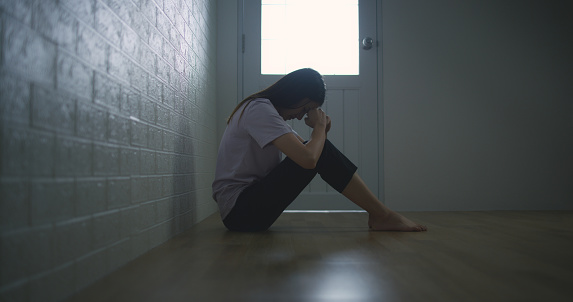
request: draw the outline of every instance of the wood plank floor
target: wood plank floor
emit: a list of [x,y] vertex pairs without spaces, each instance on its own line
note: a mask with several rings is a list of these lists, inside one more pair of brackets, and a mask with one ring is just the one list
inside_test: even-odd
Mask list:
[[429,231],[423,233],[369,232],[366,226],[366,213],[285,213],[269,231],[260,233],[235,233],[226,231],[216,214],[159,247],[154,249],[71,298],[71,301],[363,301],[573,301],[573,211],[549,212],[498,211],[494,212],[426,212],[404,213],[408,217],[429,227]]

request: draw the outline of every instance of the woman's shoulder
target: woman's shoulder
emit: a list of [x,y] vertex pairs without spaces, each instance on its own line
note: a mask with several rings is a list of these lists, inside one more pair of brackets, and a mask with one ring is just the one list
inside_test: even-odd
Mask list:
[[270,100],[265,98],[256,98],[251,101],[251,104],[264,105],[269,105],[273,106]]
[[270,100],[263,98],[258,98],[247,101],[239,108],[236,113],[231,119],[229,125],[233,125],[238,126],[241,128],[251,124],[254,122],[258,123],[272,119],[276,118],[278,115],[278,113],[270,101]]
[[273,114],[276,110],[272,104],[269,99],[261,98],[256,98],[246,104],[246,110],[256,113],[263,111],[269,112],[273,112]]

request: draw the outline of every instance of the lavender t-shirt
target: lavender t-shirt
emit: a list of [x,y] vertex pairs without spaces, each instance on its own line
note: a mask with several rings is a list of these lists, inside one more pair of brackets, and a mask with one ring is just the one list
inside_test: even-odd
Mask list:
[[295,131],[283,119],[268,99],[256,99],[238,109],[229,123],[223,135],[219,149],[215,177],[212,187],[213,191],[213,197],[218,204],[221,216],[223,219],[229,214],[241,192],[247,187],[265,176],[281,162],[281,151],[270,142],[281,136]]

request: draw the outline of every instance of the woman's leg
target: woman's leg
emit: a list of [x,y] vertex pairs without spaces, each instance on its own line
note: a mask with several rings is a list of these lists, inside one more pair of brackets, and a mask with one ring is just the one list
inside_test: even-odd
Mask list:
[[369,213],[369,227],[374,230],[385,231],[426,231],[427,227],[415,223],[401,215],[391,210],[378,200],[376,196],[372,193],[357,173],[356,172],[342,192],[343,195]]
[[323,179],[339,192],[345,188],[357,169],[355,165],[349,160],[331,143],[327,140],[315,169],[304,169],[289,158],[285,159],[266,176],[258,182],[246,188],[240,195],[235,205],[223,222],[229,230],[242,231],[260,231],[268,229],[319,172]]
[[260,181],[246,188],[239,196],[234,207],[228,215],[223,221],[225,225],[229,230],[246,232],[263,231],[268,229],[316,175],[316,171],[302,168],[289,158],[285,158],[282,162]]
[[304,169],[288,158],[284,160],[263,179],[247,188],[241,193],[233,209],[224,221],[228,229],[238,231],[262,231],[268,229],[318,173],[329,185],[369,213],[369,225],[373,230],[400,231],[422,231],[427,230],[425,226],[418,225],[384,206],[368,188],[356,172],[356,166],[349,160],[334,146],[327,139],[318,163],[315,169]]

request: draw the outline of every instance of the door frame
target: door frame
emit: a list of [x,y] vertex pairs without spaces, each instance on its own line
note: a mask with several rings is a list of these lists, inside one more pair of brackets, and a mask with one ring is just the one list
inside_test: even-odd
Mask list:
[[377,81],[378,123],[378,138],[379,136],[378,145],[379,143],[378,152],[379,159],[378,162],[379,167],[378,169],[379,175],[378,179],[379,183],[378,190],[378,198],[382,203],[386,204],[385,176],[384,170],[385,172],[384,142],[385,138],[384,131],[384,118],[383,77],[383,33],[383,22],[382,0],[376,0],[376,40],[377,62]]

